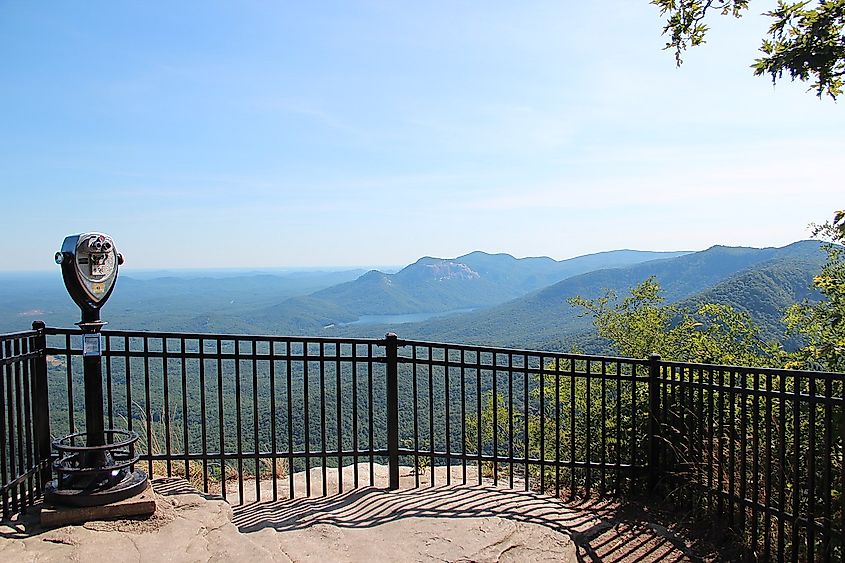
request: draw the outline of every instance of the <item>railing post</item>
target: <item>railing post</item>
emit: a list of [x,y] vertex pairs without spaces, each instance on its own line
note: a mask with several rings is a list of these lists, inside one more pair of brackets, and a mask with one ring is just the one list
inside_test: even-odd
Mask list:
[[45,325],[44,321],[34,321],[31,327],[39,333],[34,337],[34,345],[39,354],[34,360],[32,395],[34,442],[36,447],[36,462],[40,467],[39,474],[39,484],[42,490],[52,480],[52,471],[51,456],[52,452],[49,413],[47,365]]
[[389,332],[386,336],[387,379],[386,384],[387,419],[388,458],[389,472],[389,489],[394,490],[399,489],[399,426],[398,413],[399,409],[398,400],[398,339],[396,334]]
[[660,450],[660,395],[661,391],[660,370],[660,355],[652,353],[649,357],[649,377],[648,382],[649,404],[648,433],[648,480],[647,484],[649,494],[655,490],[662,472]]

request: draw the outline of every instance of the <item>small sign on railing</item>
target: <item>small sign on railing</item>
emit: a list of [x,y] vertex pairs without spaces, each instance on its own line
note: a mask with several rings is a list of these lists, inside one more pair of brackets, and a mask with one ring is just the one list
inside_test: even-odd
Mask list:
[[94,334],[83,334],[83,357],[96,357],[102,355],[102,335],[98,333]]

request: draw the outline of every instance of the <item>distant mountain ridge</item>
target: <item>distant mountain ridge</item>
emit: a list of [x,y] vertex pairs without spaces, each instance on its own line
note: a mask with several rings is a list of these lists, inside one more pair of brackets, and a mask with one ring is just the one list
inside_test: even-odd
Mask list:
[[352,281],[326,288],[304,297],[295,297],[263,311],[256,312],[256,321],[271,324],[274,319],[283,327],[296,331],[306,330],[317,322],[323,326],[354,321],[362,315],[395,315],[421,313],[436,313],[460,309],[487,307],[505,302],[566,278],[599,268],[638,263],[656,259],[669,259],[687,254],[687,252],[660,252],[617,250],[557,261],[547,257],[516,258],[508,254],[490,254],[478,251],[454,258],[423,257],[393,275],[373,270]]
[[[591,323],[566,301],[576,295],[593,299],[609,288],[622,295],[651,275],[661,282],[667,301],[693,308],[704,302],[725,303],[750,314],[760,324],[766,337],[784,340],[783,310],[796,301],[819,298],[810,284],[826,258],[818,241],[802,241],[780,248],[757,248],[714,246],[704,251],[667,253],[618,250],[557,261],[547,257],[516,258],[507,254],[490,254],[478,251],[454,258],[423,257],[393,274],[376,270],[242,275],[218,279],[207,276],[136,279],[124,275],[102,315],[111,328],[195,332],[374,337],[391,330],[401,337],[565,351],[576,345],[585,351],[603,351]],[[71,326],[80,315],[63,288],[60,276],[43,275],[30,279],[8,277],[0,282],[0,332],[26,329],[32,320],[41,319],[54,326]]]
[[[779,327],[781,310],[791,303],[814,295],[810,288],[812,277],[825,261],[825,255],[818,241],[801,241],[781,248],[752,248],[719,246],[669,259],[655,260],[618,268],[602,269],[571,277],[503,304],[466,314],[399,326],[370,326],[372,334],[391,329],[402,337],[546,349],[564,349],[583,342],[592,329],[589,319],[580,317],[567,300],[575,295],[594,299],[610,288],[620,295],[653,275],[662,286],[668,302],[684,301],[687,306],[706,301],[726,302],[752,314],[770,337],[783,336]],[[331,331],[339,335],[350,335],[362,331],[363,327],[348,327]],[[754,304],[766,304],[762,308]]]

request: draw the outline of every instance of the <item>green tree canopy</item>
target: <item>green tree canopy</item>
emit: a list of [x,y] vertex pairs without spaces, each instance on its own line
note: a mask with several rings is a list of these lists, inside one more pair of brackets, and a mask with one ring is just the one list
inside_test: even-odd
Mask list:
[[[752,66],[755,75],[770,75],[774,84],[786,74],[793,80],[807,81],[819,97],[827,95],[835,99],[842,91],[845,72],[845,0],[825,0],[790,2],[779,0],[777,7],[763,14],[774,19],[759,50],[765,55],[755,60]],[[665,49],[674,50],[677,65],[682,64],[682,53],[688,48],[704,43],[708,27],[705,22],[712,13],[739,18],[749,9],[750,0],[651,0],[659,9],[665,20],[663,34],[668,37]]]
[[793,358],[790,367],[794,367],[845,372],[845,250],[842,245],[845,244],[845,211],[837,211],[834,215],[833,221],[814,226],[813,234],[827,241],[826,250],[828,259],[821,272],[814,279],[814,284],[826,299],[816,303],[805,302],[794,305],[788,310],[785,319],[788,328],[803,337],[805,345]]
[[709,303],[701,305],[694,311],[664,304],[659,284],[654,278],[650,278],[630,290],[630,294],[620,301],[613,291],[593,300],[576,297],[569,300],[572,305],[582,308],[585,315],[591,316],[599,335],[611,341],[617,353],[627,357],[641,358],[655,352],[668,360],[691,362],[755,366],[781,366],[782,352],[779,344],[766,342],[761,338],[759,329],[749,316],[726,305]]

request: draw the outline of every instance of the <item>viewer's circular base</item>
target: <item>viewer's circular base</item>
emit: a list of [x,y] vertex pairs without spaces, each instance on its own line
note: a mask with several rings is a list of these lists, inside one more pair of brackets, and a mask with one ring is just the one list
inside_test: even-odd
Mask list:
[[137,470],[130,473],[128,470],[121,480],[105,488],[99,489],[88,489],[58,488],[58,480],[52,480],[45,489],[45,500],[50,503],[72,506],[101,506],[130,498],[146,490],[149,481],[145,472]]

